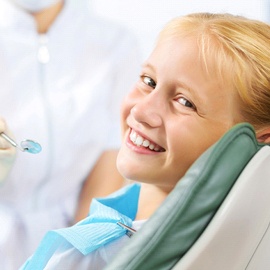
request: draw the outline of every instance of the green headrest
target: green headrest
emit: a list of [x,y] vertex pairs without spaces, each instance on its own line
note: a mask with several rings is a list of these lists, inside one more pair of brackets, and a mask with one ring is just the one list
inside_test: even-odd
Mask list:
[[133,237],[106,268],[106,270],[154,270],[171,269],[183,256],[189,249],[202,233],[209,223],[247,163],[255,155],[262,145],[258,144],[254,131],[251,125],[244,123],[235,126],[230,130],[215,144],[199,157],[182,178],[160,207]]

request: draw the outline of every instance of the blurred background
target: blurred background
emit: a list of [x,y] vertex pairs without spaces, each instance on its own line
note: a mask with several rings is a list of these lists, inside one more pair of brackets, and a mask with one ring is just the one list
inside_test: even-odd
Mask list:
[[143,57],[146,58],[151,50],[156,37],[160,30],[167,21],[174,17],[194,12],[226,12],[246,16],[250,18],[258,19],[263,21],[270,22],[270,0],[90,0],[94,11],[101,16],[124,24],[131,29],[137,36],[143,53]]

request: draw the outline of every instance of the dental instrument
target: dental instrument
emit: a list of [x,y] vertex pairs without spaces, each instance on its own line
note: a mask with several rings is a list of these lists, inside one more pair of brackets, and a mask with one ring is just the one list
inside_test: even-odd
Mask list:
[[138,232],[134,229],[120,222],[117,222],[118,225],[125,229],[126,229],[126,234],[128,237],[132,237],[134,233]]
[[40,144],[39,143],[29,139],[27,139],[23,141],[22,140],[19,146],[16,142],[3,132],[1,134],[0,132],[1,137],[2,137],[7,141],[13,146],[17,148],[23,152],[27,152],[32,154],[36,154],[40,152],[41,152],[42,148]]

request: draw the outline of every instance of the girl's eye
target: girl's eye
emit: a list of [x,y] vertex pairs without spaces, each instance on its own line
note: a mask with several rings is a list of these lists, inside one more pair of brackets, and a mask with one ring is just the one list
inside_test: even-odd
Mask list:
[[145,84],[153,88],[157,87],[156,86],[156,82],[151,78],[147,76],[142,76],[142,79]]
[[178,100],[179,103],[186,107],[193,109],[195,109],[195,106],[189,101],[183,97],[180,97]]

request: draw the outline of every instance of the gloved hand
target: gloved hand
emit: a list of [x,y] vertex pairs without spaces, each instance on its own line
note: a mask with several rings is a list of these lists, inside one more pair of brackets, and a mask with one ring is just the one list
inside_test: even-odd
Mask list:
[[[0,135],[0,182],[2,182],[7,176],[11,169],[15,159],[16,153],[16,148],[14,147],[8,142],[3,138]],[[0,118],[0,133],[5,132],[7,135],[11,136],[11,133],[8,128],[3,118]]]

